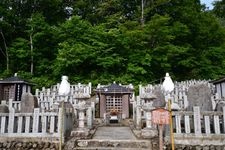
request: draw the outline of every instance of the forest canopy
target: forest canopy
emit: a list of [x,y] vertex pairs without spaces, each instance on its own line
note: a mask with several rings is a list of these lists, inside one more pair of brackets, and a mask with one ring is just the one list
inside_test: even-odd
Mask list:
[[209,10],[197,0],[0,0],[0,77],[3,78],[11,76],[15,73],[24,78],[30,80],[39,86],[48,86],[59,81],[62,75],[68,75],[71,83],[84,82],[91,82],[95,84],[99,83],[106,84],[114,81],[125,84],[129,83],[133,84],[159,82],[166,72],[170,73],[174,80],[203,79],[214,79],[225,76],[225,8],[225,0],[214,2],[214,10]]

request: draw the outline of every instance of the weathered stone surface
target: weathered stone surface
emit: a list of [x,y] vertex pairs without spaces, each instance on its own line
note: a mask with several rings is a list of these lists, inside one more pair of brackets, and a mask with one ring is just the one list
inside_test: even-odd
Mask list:
[[222,101],[218,102],[218,104],[216,106],[215,110],[217,111],[221,111],[222,113],[223,109],[224,105],[225,107],[225,101]]
[[88,146],[88,142],[86,141],[80,141],[76,144],[80,147],[87,147]]
[[209,147],[210,146],[207,146],[203,147],[203,150],[210,150]]
[[24,93],[22,94],[21,103],[21,112],[26,113],[31,113],[35,110],[33,109],[38,107],[38,102],[37,97],[34,96],[30,93]]
[[[5,149],[10,150],[47,150],[45,149],[53,150],[57,150],[59,149],[58,144],[58,143],[41,142],[27,142],[17,141],[13,141],[1,142],[0,140],[0,148],[1,150]],[[46,146],[48,147],[44,147],[44,145]],[[41,147],[43,148],[40,148]]]
[[152,128],[149,129],[147,128],[143,129],[141,131],[141,137],[146,139],[150,138],[154,138],[158,136],[158,131],[156,129]]
[[163,94],[161,89],[159,88],[161,87],[157,87],[157,88],[152,91],[152,92],[156,97],[157,98],[153,100],[153,107],[157,107],[155,108],[160,107],[164,107],[166,105],[165,98]]
[[9,109],[7,105],[0,105],[0,113],[9,113]]
[[44,148],[46,148],[50,146],[50,143],[48,142],[46,142]]
[[[178,150],[223,150],[225,149],[225,145],[203,145],[205,146],[199,145],[175,145],[175,149]],[[170,145],[165,145],[165,149],[167,150],[171,150],[171,145],[169,144]]]
[[33,146],[33,148],[37,148],[38,147],[37,143],[34,143]]
[[[69,102],[64,102],[64,107],[63,105],[65,112],[66,113],[74,113],[74,109],[72,104]],[[61,109],[62,106],[62,102],[60,102],[59,106]]]
[[189,87],[187,95],[188,103],[189,103],[187,109],[188,111],[192,111],[193,110],[193,106],[199,106],[201,111],[212,111],[211,93],[211,91],[209,87],[207,85],[203,84],[195,84],[197,85],[193,85]]

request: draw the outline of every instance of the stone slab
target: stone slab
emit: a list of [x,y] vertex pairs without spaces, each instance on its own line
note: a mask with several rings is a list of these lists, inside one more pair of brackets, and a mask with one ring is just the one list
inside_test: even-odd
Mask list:
[[128,127],[99,127],[96,132],[94,136],[93,135],[93,139],[102,139],[107,140],[105,139],[112,140],[135,140],[136,138],[133,134],[130,128]]

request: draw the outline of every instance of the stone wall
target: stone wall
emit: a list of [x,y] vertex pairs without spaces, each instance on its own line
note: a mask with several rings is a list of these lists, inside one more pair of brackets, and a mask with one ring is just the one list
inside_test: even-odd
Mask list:
[[[225,145],[216,146],[214,145],[206,145],[202,146],[198,145],[175,145],[175,150],[225,150]],[[171,145],[166,145],[166,149],[165,147],[166,150],[171,150]]]
[[1,140],[0,145],[0,149],[3,150],[57,150],[59,149],[59,145],[58,143],[48,142],[40,142],[42,141],[37,142],[33,141],[34,142],[30,141],[31,142],[25,141],[6,141],[2,142]]

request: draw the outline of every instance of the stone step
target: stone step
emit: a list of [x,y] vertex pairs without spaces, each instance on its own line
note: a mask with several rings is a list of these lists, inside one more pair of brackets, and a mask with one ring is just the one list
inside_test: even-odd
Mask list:
[[108,149],[146,149],[151,150],[152,144],[150,140],[108,140],[110,139],[103,140],[91,139],[89,140],[77,140],[77,148],[90,148],[97,147],[98,149],[102,148],[101,149],[107,148]]
[[[116,148],[102,147],[79,147],[74,149],[79,150],[137,150],[137,148]],[[149,148],[138,148],[138,150],[149,150]]]

